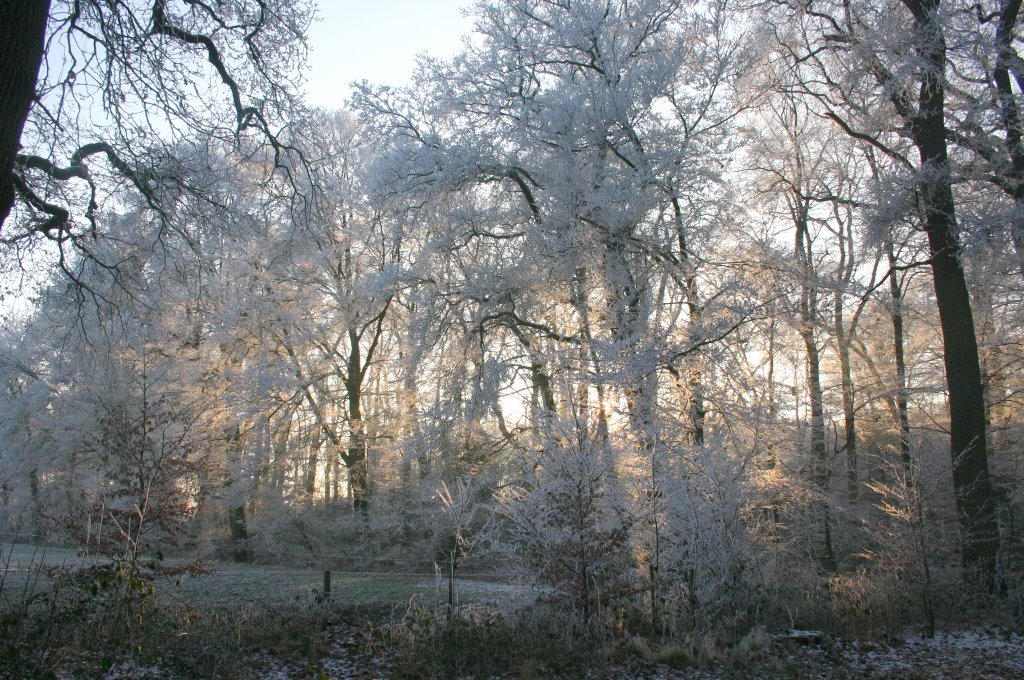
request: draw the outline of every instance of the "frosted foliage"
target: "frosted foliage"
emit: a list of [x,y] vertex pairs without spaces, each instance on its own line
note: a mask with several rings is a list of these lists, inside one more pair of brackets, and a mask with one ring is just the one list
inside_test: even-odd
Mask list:
[[566,433],[571,439],[557,438],[525,465],[524,479],[517,489],[508,491],[501,497],[499,511],[510,521],[514,539],[509,546],[538,579],[552,586],[582,616],[589,618],[622,597],[629,560],[627,537],[631,522],[621,481],[616,473],[612,451],[598,442],[581,439],[579,431],[573,430]]

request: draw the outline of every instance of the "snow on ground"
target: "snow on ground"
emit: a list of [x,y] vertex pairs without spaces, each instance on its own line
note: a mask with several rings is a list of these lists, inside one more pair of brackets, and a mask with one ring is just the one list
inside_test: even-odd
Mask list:
[[969,630],[939,633],[933,640],[910,634],[902,641],[888,644],[850,640],[824,639],[820,644],[782,643],[756,661],[734,659],[705,668],[672,668],[662,665],[641,669],[618,666],[592,669],[586,677],[595,680],[618,678],[633,680],[728,680],[748,678],[771,679],[797,678],[811,680],[890,680],[1024,680],[1024,635],[991,631]]
[[[829,680],[877,679],[910,680],[1016,680],[1024,678],[1024,635],[982,630],[939,633],[933,640],[911,634],[900,642],[888,643],[825,639],[819,644],[807,645],[785,641],[756,660],[734,659],[704,668],[673,668],[663,665],[647,666],[625,663],[593,666],[580,676],[593,680],[734,680],[743,678]],[[394,677],[394,662],[379,645],[368,645],[367,631],[349,624],[340,624],[323,631],[329,654],[314,663],[282,660],[266,653],[253,657],[242,676],[262,680],[288,680],[326,677],[335,680],[362,680]],[[140,666],[128,660],[112,666],[102,677],[106,680],[124,680],[128,678],[165,678],[158,665]],[[506,678],[518,678],[522,675],[516,670],[509,673]]]
[[[676,668],[630,664],[595,666],[585,676],[596,679],[679,680],[716,680],[730,678],[838,678],[917,680],[981,680],[1024,679],[1024,635],[983,628],[940,632],[932,640],[912,633],[895,642],[834,639],[811,630],[777,634],[770,648],[760,651],[757,659],[738,658],[735,652],[725,654],[731,659],[702,668]],[[329,652],[315,664],[286,662],[267,653],[252,659],[246,677],[274,680],[318,677],[343,678],[387,678],[393,661],[381,646],[368,644],[368,631],[348,624],[340,624],[323,631]],[[308,594],[319,584],[323,572],[254,565],[217,564],[214,573],[183,581],[182,595],[207,602],[221,598],[231,602],[294,599],[296,595]],[[356,576],[335,573],[334,590],[336,601],[357,604],[408,602],[415,595],[427,602],[443,602],[447,597],[447,581],[400,578],[394,575]],[[40,563],[69,565],[83,562],[81,557],[69,550],[26,546],[3,546],[8,578],[39,576],[34,566]],[[457,591],[462,609],[468,611],[492,601],[518,597],[529,602],[539,591],[518,584],[498,583],[470,578],[458,580]],[[106,680],[167,677],[159,667],[123,661],[106,670]]]
[[[821,644],[807,645],[783,643],[755,662],[738,659],[704,668],[673,668],[662,665],[644,667],[634,664],[596,665],[579,676],[594,680],[731,680],[744,678],[829,680],[833,679],[956,680],[1018,680],[1024,678],[1024,636],[976,630],[940,633],[933,640],[911,635],[901,642],[889,644],[825,639]],[[288,680],[300,678],[325,677],[349,680],[392,677],[388,658],[366,653],[363,634],[346,627],[324,633],[331,638],[331,655],[315,665],[283,664],[270,658],[261,659],[260,668],[253,676],[262,680]],[[508,673],[507,678],[523,677],[517,669]],[[541,670],[535,677],[546,677]]]
[[787,660],[798,668],[806,669],[809,677],[848,678],[925,678],[940,680],[1024,678],[1024,635],[978,630],[940,632],[932,639],[910,634],[903,641],[889,644],[841,640],[793,651]]

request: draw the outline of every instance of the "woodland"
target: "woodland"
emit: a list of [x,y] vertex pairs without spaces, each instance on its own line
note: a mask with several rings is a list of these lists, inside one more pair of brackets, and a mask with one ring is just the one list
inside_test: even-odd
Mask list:
[[[68,660],[48,631],[56,611],[69,641],[102,624],[117,655],[144,648],[135,636],[158,620],[180,631],[207,614],[160,602],[157,580],[200,578],[210,562],[321,566],[339,573],[427,572],[535,587],[534,602],[459,607],[453,595],[380,622],[383,648],[407,650],[409,675],[558,674],[557,658],[583,665],[594,649],[689,666],[751,656],[752,639],[777,641],[794,631],[867,637],[991,625],[1024,630],[1024,410],[1024,76],[1017,0],[482,0],[467,8],[476,28],[452,60],[421,56],[408,86],[359,83],[344,110],[318,110],[303,102],[301,82],[314,3],[268,0],[5,0],[0,18],[0,543],[66,545],[83,557],[81,568],[46,571],[32,598],[0,576],[0,651],[18,672]],[[444,664],[423,668],[424,650],[442,647]]]

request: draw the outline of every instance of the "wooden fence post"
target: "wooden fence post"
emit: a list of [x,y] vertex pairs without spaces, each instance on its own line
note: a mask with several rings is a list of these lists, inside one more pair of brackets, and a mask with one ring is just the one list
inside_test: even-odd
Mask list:
[[455,591],[456,552],[453,550],[450,554],[449,585],[448,603],[449,605],[449,621],[454,621]]

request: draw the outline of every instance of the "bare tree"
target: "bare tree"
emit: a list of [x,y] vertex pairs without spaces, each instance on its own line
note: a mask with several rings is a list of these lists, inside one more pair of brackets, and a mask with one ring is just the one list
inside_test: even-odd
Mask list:
[[88,255],[88,243],[97,237],[99,215],[115,206],[110,196],[126,187],[170,227],[174,197],[195,190],[191,178],[207,169],[194,149],[211,143],[252,155],[270,151],[265,165],[290,181],[293,189],[309,189],[308,178],[294,172],[304,164],[289,140],[286,116],[299,108],[297,70],[305,55],[304,35],[312,14],[310,3],[275,0],[236,0],[214,3],[166,0],[67,1],[16,0],[0,7],[0,25],[6,37],[0,51],[0,225],[5,246],[23,248],[44,238],[56,244],[64,266],[67,245]]

